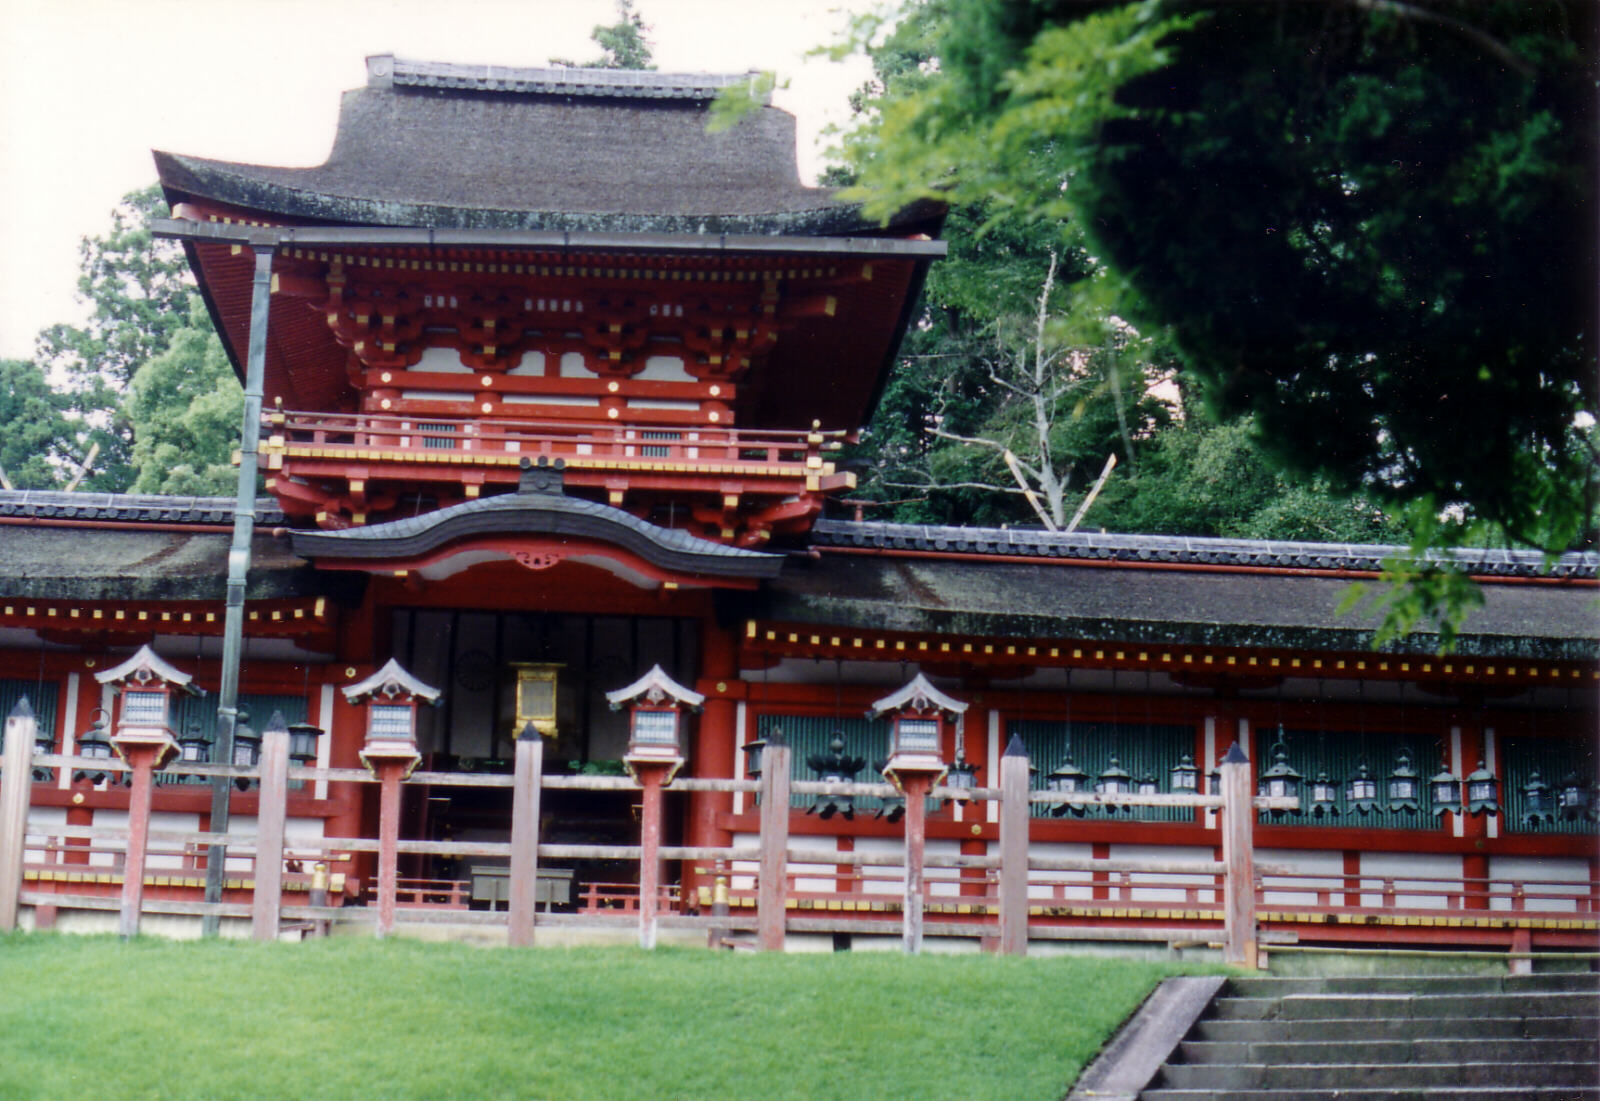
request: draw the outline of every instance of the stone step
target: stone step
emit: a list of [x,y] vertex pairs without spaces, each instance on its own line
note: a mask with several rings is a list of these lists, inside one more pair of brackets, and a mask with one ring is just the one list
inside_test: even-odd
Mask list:
[[1587,1039],[1600,1033],[1600,1022],[1589,1016],[1552,1016],[1520,1017],[1471,1018],[1330,1019],[1293,1021],[1277,1020],[1201,1020],[1195,1027],[1190,1038],[1200,1041],[1231,1042],[1267,1042],[1444,1039]]
[[1167,1064],[1158,1075],[1155,1085],[1165,1088],[1217,1090],[1409,1089],[1473,1086],[1482,1087],[1585,1086],[1595,1082],[1595,1064],[1591,1061],[1572,1062],[1525,1062],[1323,1064],[1274,1065],[1262,1064]]
[[1559,992],[1538,994],[1461,994],[1457,995],[1367,994],[1289,994],[1280,999],[1267,997],[1224,997],[1216,1000],[1208,1017],[1219,1020],[1323,1019],[1427,1017],[1452,1018],[1555,1016],[1600,1016],[1600,994]]
[[1260,977],[1231,978],[1226,991],[1231,996],[1260,997],[1281,997],[1289,994],[1344,993],[1478,994],[1552,992],[1600,992],[1600,974],[1589,972],[1571,972],[1522,975],[1399,976]]
[[1600,1087],[1525,1087],[1521,1088],[1444,1086],[1440,1087],[1381,1089],[1310,1089],[1300,1088],[1255,1090],[1149,1089],[1140,1093],[1140,1101],[1600,1101]]
[[1588,1062],[1600,1067],[1600,1036],[1586,1039],[1438,1039],[1392,1040],[1220,1042],[1188,1040],[1178,1046],[1181,1061],[1193,1064],[1257,1063],[1273,1065],[1310,1064],[1492,1062],[1518,1063],[1549,1062]]

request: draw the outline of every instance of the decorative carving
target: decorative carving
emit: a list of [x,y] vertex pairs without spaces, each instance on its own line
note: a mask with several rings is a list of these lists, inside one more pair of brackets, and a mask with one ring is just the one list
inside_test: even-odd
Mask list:
[[514,551],[513,557],[520,565],[531,570],[541,570],[548,569],[558,564],[564,558],[560,553],[551,552]]

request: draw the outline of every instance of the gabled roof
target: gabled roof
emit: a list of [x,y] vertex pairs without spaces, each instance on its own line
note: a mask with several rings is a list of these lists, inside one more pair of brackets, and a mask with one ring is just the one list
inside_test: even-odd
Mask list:
[[113,668],[95,673],[95,680],[101,684],[120,684],[130,679],[148,680],[153,677],[181,687],[188,687],[193,679],[191,675],[183,672],[164,660],[146,644],[123,662]]
[[[852,205],[837,201],[829,189],[804,187],[797,176],[794,117],[764,105],[729,131],[707,134],[708,102],[721,89],[750,80],[749,75],[627,73],[605,70],[504,68],[407,61],[386,55],[368,58],[368,85],[345,94],[333,148],[325,164],[310,168],[281,168],[224,162],[163,152],[154,155],[169,201],[207,199],[294,221],[465,229],[526,229],[639,233],[840,235],[881,232]],[[907,211],[896,223],[938,225],[943,209],[933,206]]]
[[871,713],[875,716],[880,716],[886,712],[897,710],[910,705],[913,709],[925,711],[931,708],[937,708],[955,716],[963,715],[970,705],[947,695],[927,680],[923,673],[918,672],[912,680],[894,692],[875,701],[871,706]]
[[404,669],[392,656],[380,669],[358,683],[343,687],[342,691],[348,702],[355,704],[375,694],[381,693],[391,697],[400,694],[408,695],[430,703],[436,701],[441,695],[440,690],[427,685]]
[[671,699],[691,708],[698,708],[703,704],[705,696],[676,682],[656,663],[648,672],[626,687],[606,693],[607,701],[614,710],[643,695],[650,703],[658,703],[665,699]]

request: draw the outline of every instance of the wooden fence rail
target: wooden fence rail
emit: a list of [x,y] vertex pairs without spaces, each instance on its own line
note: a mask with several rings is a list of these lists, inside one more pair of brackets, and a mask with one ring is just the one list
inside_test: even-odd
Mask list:
[[[932,798],[999,804],[1000,845],[988,854],[926,854],[919,824],[898,852],[837,852],[789,843],[790,795],[896,796],[889,783],[830,783],[790,780],[791,748],[770,744],[761,779],[682,778],[665,787],[629,777],[543,774],[543,740],[518,740],[513,772],[491,775],[419,771],[405,778],[397,771],[289,766],[285,749],[265,741],[259,767],[172,762],[160,768],[163,775],[246,779],[262,784],[255,837],[151,828],[147,816],[133,815],[125,828],[55,825],[28,830],[24,824],[34,766],[130,773],[148,789],[152,764],[32,753],[33,733],[24,720],[8,720],[5,760],[0,767],[0,930],[15,927],[18,901],[45,897],[45,892],[22,893],[24,835],[122,845],[128,878],[144,883],[143,853],[151,846],[228,844],[231,856],[250,861],[256,888],[248,912],[256,938],[275,938],[286,915],[281,888],[289,781],[380,783],[380,836],[295,838],[290,858],[376,853],[375,928],[380,937],[394,931],[396,907],[406,907],[408,922],[434,899],[438,909],[462,915],[460,889],[398,876],[400,854],[489,858],[509,861],[508,912],[503,916],[510,944],[532,944],[539,924],[565,924],[569,915],[535,913],[540,862],[559,860],[637,860],[641,871],[633,905],[641,943],[653,945],[657,924],[730,923],[727,915],[668,914],[674,893],[655,873],[661,860],[711,865],[718,877],[738,876],[752,884],[757,945],[781,950],[788,928],[807,928],[813,919],[790,915],[798,879],[828,878],[803,868],[892,869],[873,883],[875,891],[900,883],[899,922],[908,953],[921,950],[924,911],[940,913],[946,896],[927,894],[924,869],[982,874],[948,881],[982,891],[983,926],[1005,954],[1026,953],[1030,932],[1030,885],[1040,873],[1112,873],[1126,886],[1134,875],[1198,876],[1223,895],[1225,956],[1240,963],[1255,957],[1256,876],[1287,871],[1254,865],[1250,831],[1257,810],[1293,807],[1293,800],[1255,798],[1242,752],[1222,764],[1224,795],[1072,794],[1029,791],[1026,758],[1007,751],[999,787],[974,789],[930,788]],[[1187,807],[1220,809],[1225,841],[1223,860],[1094,859],[1030,856],[1027,843],[1030,806],[1038,805]],[[510,842],[425,841],[399,838],[399,790],[404,784],[438,787],[510,788],[513,806]],[[545,843],[539,836],[539,793],[546,789],[641,792],[646,822],[638,845],[581,845]],[[741,792],[756,795],[761,829],[755,848],[660,845],[659,804],[663,791]],[[119,906],[124,932],[137,931],[139,891],[128,887]],[[205,913],[207,904],[163,900],[159,912]],[[239,917],[239,903],[212,904],[214,912]],[[955,928],[935,921],[934,932]]]

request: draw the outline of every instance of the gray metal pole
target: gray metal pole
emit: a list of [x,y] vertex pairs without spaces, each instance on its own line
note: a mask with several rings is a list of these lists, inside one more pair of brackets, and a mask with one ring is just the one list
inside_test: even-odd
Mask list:
[[[264,382],[264,365],[271,289],[272,247],[257,245],[256,249],[244,399],[240,463],[231,547],[229,551],[221,680],[212,761],[222,763],[232,763],[242,645],[246,583],[250,564],[255,515],[257,461]],[[213,777],[210,833],[228,832],[232,780],[226,776]],[[220,903],[225,879],[226,845],[215,844],[208,847],[205,902]],[[213,911],[202,916],[202,934],[214,938],[220,930],[220,915]]]

